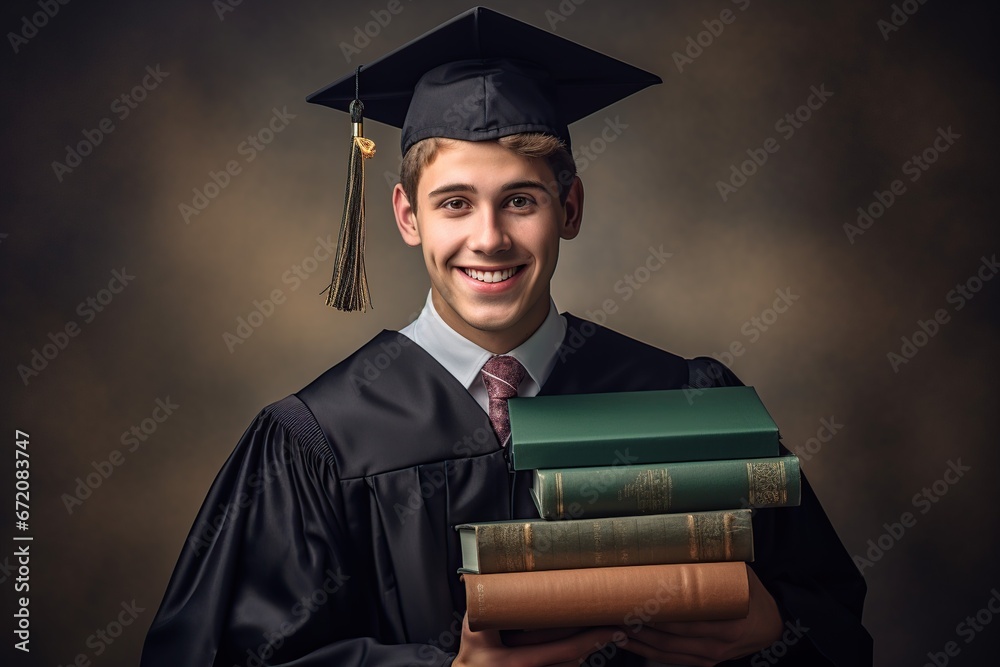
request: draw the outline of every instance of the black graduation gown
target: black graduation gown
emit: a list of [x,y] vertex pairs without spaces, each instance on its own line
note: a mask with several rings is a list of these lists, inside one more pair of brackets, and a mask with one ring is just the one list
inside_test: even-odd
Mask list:
[[[465,607],[464,590],[456,571],[462,563],[455,524],[537,516],[528,494],[531,473],[512,475],[486,415],[464,387],[420,347],[398,332],[385,331],[299,392],[264,409],[244,435],[216,479],[190,533],[143,648],[142,667],[188,667],[277,665],[303,667],[362,665],[449,665],[457,649]],[[758,511],[754,517],[755,571],[778,602],[784,616],[800,633],[781,665],[831,665],[855,667],[872,664],[871,639],[860,622],[866,586],[805,480],[801,507]],[[558,362],[540,394],[587,393],[739,384],[734,374],[710,358],[686,360],[567,314],[569,325]],[[635,655],[619,650],[606,664],[643,664]]]

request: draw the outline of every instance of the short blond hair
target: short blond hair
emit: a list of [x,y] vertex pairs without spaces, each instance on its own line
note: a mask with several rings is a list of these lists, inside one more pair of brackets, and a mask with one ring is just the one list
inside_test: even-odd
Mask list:
[[[564,205],[569,191],[577,172],[575,161],[562,140],[548,134],[536,133],[522,133],[502,137],[492,141],[522,157],[543,158],[555,177],[554,184],[558,193],[560,204]],[[413,210],[417,210],[417,187],[422,170],[433,161],[439,149],[454,144],[452,139],[431,137],[417,142],[409,149],[403,159],[400,174],[400,182]]]

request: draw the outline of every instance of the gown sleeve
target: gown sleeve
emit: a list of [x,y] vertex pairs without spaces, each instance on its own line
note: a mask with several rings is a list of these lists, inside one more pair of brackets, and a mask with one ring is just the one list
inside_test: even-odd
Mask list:
[[[767,509],[754,512],[753,520],[755,559],[751,567],[774,598],[785,622],[782,643],[769,657],[784,667],[865,667],[873,664],[873,640],[862,624],[863,604],[867,589],[865,581],[841,542],[803,472],[801,504],[796,507]],[[727,367],[712,358],[700,357],[689,361],[690,385],[694,390],[712,386],[735,386],[743,384]],[[722,664],[752,666],[772,663],[763,656],[758,655]],[[791,453],[782,448],[782,456]]]
[[450,665],[454,656],[428,644],[385,644],[374,638],[386,636],[387,619],[380,618],[372,602],[379,595],[352,556],[339,482],[330,448],[313,415],[294,395],[265,409],[248,429],[213,484],[185,544],[162,603],[146,639],[141,660],[141,667],[292,666],[375,665],[389,667],[399,665]]

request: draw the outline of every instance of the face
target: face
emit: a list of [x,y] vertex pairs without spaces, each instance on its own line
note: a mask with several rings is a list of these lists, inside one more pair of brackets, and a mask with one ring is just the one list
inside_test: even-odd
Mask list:
[[398,184],[392,197],[398,227],[406,244],[421,247],[430,280],[434,307],[445,321],[466,338],[495,353],[506,353],[527,339],[542,324],[549,310],[549,285],[556,266],[560,239],[575,238],[581,222],[583,193],[579,178],[574,181],[565,205],[560,205],[553,174],[543,159],[522,157],[492,142],[454,141],[440,147],[431,163],[423,169],[418,183],[416,213]]

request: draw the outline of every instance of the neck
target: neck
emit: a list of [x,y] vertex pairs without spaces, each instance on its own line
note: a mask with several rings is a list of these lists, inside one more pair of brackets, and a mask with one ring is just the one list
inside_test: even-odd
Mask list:
[[437,295],[433,293],[432,302],[437,312],[447,325],[463,337],[493,354],[505,354],[518,347],[526,341],[541,327],[548,315],[550,306],[550,298],[539,299],[537,304],[528,312],[511,326],[493,329],[485,327],[480,328],[464,320],[456,313],[446,306],[439,305]]

